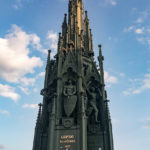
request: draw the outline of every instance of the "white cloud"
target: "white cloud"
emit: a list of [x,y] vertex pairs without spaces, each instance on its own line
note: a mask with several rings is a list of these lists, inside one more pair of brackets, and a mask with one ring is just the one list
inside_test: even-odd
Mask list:
[[29,46],[35,47],[40,47],[39,42],[39,38],[34,34],[28,34],[25,32],[19,27],[15,25],[13,25],[11,30],[9,32],[5,37],[6,38],[0,38],[0,77],[9,82],[14,82],[14,83],[22,81],[23,83],[24,79],[25,81],[24,76],[29,73],[34,73],[34,69],[37,67],[41,67],[43,63],[39,57],[32,56],[32,57],[29,56],[30,52]]
[[126,75],[123,73],[119,73],[120,76],[123,77]]
[[6,110],[0,110],[0,114],[9,115],[9,112]]
[[118,80],[115,76],[108,75],[110,74],[106,71],[104,71],[104,76],[106,84],[107,83],[113,84],[117,83],[117,79]]
[[144,32],[144,26],[143,28],[139,28],[135,29],[135,33],[138,34],[143,34]]
[[150,29],[147,29],[147,32],[150,33]]
[[25,104],[21,107],[25,108],[36,109],[38,108],[38,104]]
[[117,2],[113,0],[110,0],[111,5],[116,6],[117,4]]
[[11,6],[16,10],[17,10],[21,8],[22,6],[22,0],[15,0],[15,3]]
[[36,93],[39,91],[37,90],[39,89],[35,88],[32,90]]
[[[147,10],[140,12],[136,10],[138,9],[134,9],[137,11],[134,11],[133,15],[138,19],[134,21],[134,24],[133,24],[128,28],[124,28],[123,32],[131,32],[135,34],[136,35],[134,35],[138,42],[142,44],[148,45],[150,48],[150,30],[148,24],[149,26],[149,19],[150,9],[145,9]],[[133,23],[133,21],[131,22]]]
[[23,85],[26,86],[31,85],[29,86],[34,85],[36,78],[30,78],[22,77],[20,80]]
[[143,19],[142,18],[138,18],[136,21],[136,23],[142,23],[143,21]]
[[39,76],[43,76],[41,77],[45,76],[45,72],[41,72],[40,71]]
[[43,47],[40,45],[40,38],[35,34],[31,34],[30,36],[32,40],[31,41],[34,47],[39,50],[40,49]]
[[123,94],[126,95],[130,95],[132,93],[133,89],[131,88],[126,89],[128,90],[123,91]]
[[49,32],[48,30],[47,38],[49,41],[50,48],[55,51],[57,50],[58,40],[57,32],[56,34],[54,31],[50,30]]
[[27,87],[23,87],[19,86],[20,90],[27,95],[31,94],[30,93],[28,88]]
[[143,44],[145,43],[146,39],[143,37],[139,37],[138,36],[137,41]]
[[132,32],[130,31],[134,30],[134,26],[131,26],[127,28],[124,28],[123,32]]
[[139,94],[148,89],[150,89],[150,74],[145,74],[144,79],[139,79],[131,80],[131,81],[133,85],[133,86],[124,91],[123,92],[124,95]]
[[0,150],[7,149],[7,146],[5,145],[0,145]]
[[15,92],[15,89],[7,85],[0,84],[0,96],[1,96],[12,99],[13,101],[17,102],[20,97],[18,93]]
[[150,119],[146,119],[146,124],[141,128],[146,129],[150,129]]
[[115,0],[104,0],[105,4],[110,4],[108,5],[116,6],[117,5],[117,1]]

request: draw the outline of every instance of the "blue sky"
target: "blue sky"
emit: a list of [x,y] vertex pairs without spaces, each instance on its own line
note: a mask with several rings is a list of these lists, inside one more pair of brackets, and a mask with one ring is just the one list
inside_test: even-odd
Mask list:
[[[150,69],[150,2],[147,0],[138,1],[140,0],[84,0],[84,7],[88,12],[94,40],[94,44],[95,58],[97,58],[98,52],[98,44],[103,44],[103,54],[105,58],[104,62],[106,87],[110,101],[110,110],[112,118],[115,150],[149,150],[150,144]],[[67,12],[68,0],[0,0],[0,86],[0,150],[32,150],[32,145],[35,125],[37,114],[37,104],[43,100],[39,93],[43,87],[45,66],[47,57],[46,50],[50,48],[54,56],[55,52],[56,54],[58,33],[60,32],[63,19],[63,14]]]

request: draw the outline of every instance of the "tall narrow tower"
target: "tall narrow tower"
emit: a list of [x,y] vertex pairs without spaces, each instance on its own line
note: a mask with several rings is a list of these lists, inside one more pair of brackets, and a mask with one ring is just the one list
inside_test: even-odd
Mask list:
[[101,45],[99,45],[99,55],[98,59],[99,63],[99,69],[94,61],[94,56],[92,35],[90,27],[89,22],[87,11],[85,11],[84,20],[83,17],[83,4],[82,0],[69,0],[68,18],[66,13],[64,16],[64,20],[62,26],[62,33],[59,34],[58,47],[58,51],[55,57],[55,60],[51,60],[50,56],[51,52],[49,49],[46,69],[44,89],[40,91],[43,96],[43,103],[39,105],[39,111],[35,131],[33,150],[114,150],[113,145],[113,141],[111,121],[108,106],[107,94],[105,90],[104,76],[103,63],[104,57],[102,56]]

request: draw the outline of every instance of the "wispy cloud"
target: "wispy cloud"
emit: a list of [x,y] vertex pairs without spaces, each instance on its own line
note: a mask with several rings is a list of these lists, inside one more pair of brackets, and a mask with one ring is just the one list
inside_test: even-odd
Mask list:
[[117,1],[115,0],[107,0],[111,5],[116,6],[117,5]]
[[145,125],[142,126],[143,129],[150,129],[150,118],[145,120]]
[[21,83],[18,87],[23,93],[27,95],[31,94],[30,89],[29,91],[29,86],[31,86],[35,89],[32,90],[35,92],[39,91],[37,90],[39,89],[35,88],[34,87],[36,80],[38,80],[40,78],[45,76],[45,72],[41,72],[38,74],[33,78],[27,78],[25,77],[21,78]]
[[0,114],[7,115],[9,115],[9,112],[6,110],[1,110],[0,108]]
[[15,10],[19,10],[25,6],[23,5],[29,4],[35,1],[33,0],[13,0],[12,8]]
[[38,104],[25,104],[21,107],[26,108],[33,109],[37,109],[38,108]]
[[144,91],[149,89],[150,91],[150,74],[144,74],[146,75],[142,78],[144,79],[136,79],[130,80],[131,85],[132,86],[127,89],[128,90],[123,91],[123,94],[126,95],[139,94],[143,92]]
[[39,75],[40,76],[42,77],[45,76],[45,72],[40,72]]
[[58,38],[58,37],[57,33],[51,30],[49,32],[48,30],[47,39],[49,40],[50,48],[55,51],[57,50]]
[[39,91],[37,90],[39,89],[35,88],[32,90],[36,93]]
[[117,4],[117,0],[103,0],[99,1],[101,6],[109,6],[107,5],[116,6]]
[[106,83],[113,84],[117,83],[118,80],[117,77],[111,75],[106,71],[104,71],[104,75],[105,81]]
[[133,26],[129,26],[128,28],[124,28],[123,31],[124,32],[132,32],[130,31],[134,30],[135,27]]
[[104,71],[104,79],[107,87],[111,87],[113,85],[111,84],[116,84],[118,82],[118,78],[116,76],[110,75],[111,74],[106,71]]
[[24,86],[33,85],[34,85],[36,78],[32,78],[22,77],[20,80],[21,84],[22,82]]
[[19,86],[20,90],[27,95],[31,94],[30,93],[29,89],[27,87],[23,87]]
[[17,10],[21,8],[22,6],[22,0],[15,0],[14,4],[11,6],[16,10]]
[[130,26],[128,28],[124,28],[123,31],[124,32],[132,32],[132,31],[136,34],[143,34],[144,32],[144,27],[140,28],[138,28],[134,25]]
[[142,23],[143,21],[143,19],[142,18],[138,18],[136,21],[136,23]]
[[115,0],[105,0],[103,1],[107,4],[113,5],[111,6],[116,6],[117,5],[117,1]]
[[6,85],[0,84],[0,96],[2,96],[8,98],[9,98],[15,102],[17,102],[20,97],[21,96],[17,93],[16,93],[14,88],[8,85]]
[[130,31],[130,33],[135,35],[135,37],[139,43],[148,45],[150,48],[150,31],[149,24],[150,24],[149,20],[150,14],[149,16],[150,12],[150,9],[144,10],[146,11],[138,12],[137,9],[135,9],[134,13],[131,15],[135,15],[135,19],[136,17],[135,21],[132,21],[132,25],[130,25],[130,26],[123,29],[123,32],[129,33]]
[[135,33],[138,34],[143,34],[144,32],[144,27],[140,28],[135,29]]

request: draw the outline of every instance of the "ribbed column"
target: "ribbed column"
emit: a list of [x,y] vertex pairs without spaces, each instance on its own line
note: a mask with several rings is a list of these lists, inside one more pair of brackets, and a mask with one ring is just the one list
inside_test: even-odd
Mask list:
[[62,55],[62,51],[59,51],[58,56],[58,61],[57,76],[57,93],[56,108],[57,112],[56,117],[57,121],[58,119],[57,123],[59,123],[59,120],[62,114],[61,104],[62,102],[61,93],[62,95],[62,80],[61,76],[62,68],[62,62],[63,56]]
[[84,93],[82,85],[83,80],[82,82],[83,75],[82,70],[83,69],[82,50],[78,50],[78,74],[79,72],[78,81],[78,90],[79,106],[79,116],[80,124],[79,122],[80,126],[80,135],[81,139],[80,150],[87,150],[87,118],[85,112],[85,95],[82,93]]
[[81,94],[81,98],[80,96],[81,100],[81,139],[82,137],[81,142],[82,140],[81,146],[81,150],[87,150],[87,118],[85,110],[85,100],[86,98],[84,94],[82,92]]
[[49,119],[49,123],[48,138],[48,145],[47,150],[54,150],[54,139],[55,125],[55,108],[56,96],[55,94],[52,100],[52,104],[50,105],[52,105],[52,109],[50,113]]

